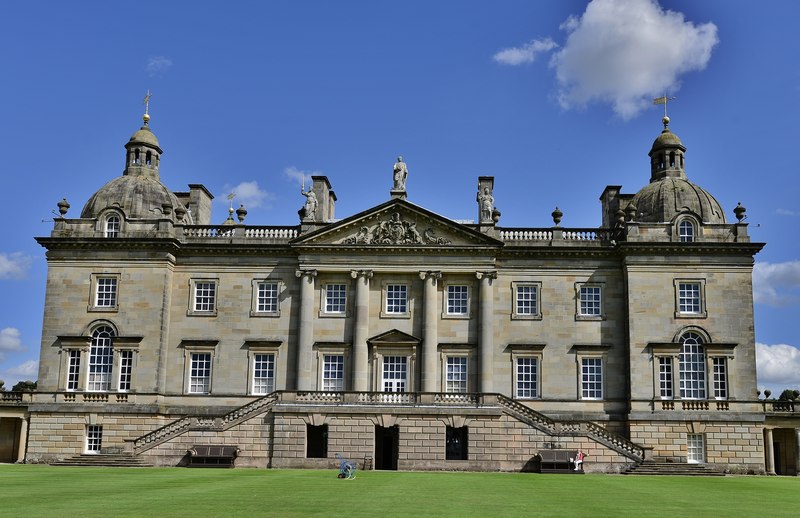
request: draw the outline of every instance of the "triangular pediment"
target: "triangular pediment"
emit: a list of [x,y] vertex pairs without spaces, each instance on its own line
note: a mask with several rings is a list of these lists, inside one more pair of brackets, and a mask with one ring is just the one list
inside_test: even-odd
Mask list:
[[494,247],[503,246],[501,242],[478,231],[432,212],[401,199],[395,199],[300,237],[292,243],[296,245],[332,245],[370,247]]
[[393,329],[374,336],[366,340],[368,343],[374,345],[411,344],[417,344],[421,343],[421,339],[396,329]]

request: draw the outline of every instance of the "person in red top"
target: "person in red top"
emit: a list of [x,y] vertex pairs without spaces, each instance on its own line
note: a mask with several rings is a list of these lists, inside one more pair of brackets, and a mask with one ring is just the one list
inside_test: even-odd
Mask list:
[[575,469],[573,470],[578,471],[582,470],[583,460],[585,456],[583,452],[579,449],[576,456],[574,464],[575,464]]

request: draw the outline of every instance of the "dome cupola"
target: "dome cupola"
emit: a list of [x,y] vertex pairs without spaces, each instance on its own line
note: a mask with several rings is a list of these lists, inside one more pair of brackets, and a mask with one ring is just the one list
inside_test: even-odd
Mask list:
[[685,171],[685,148],[678,136],[671,132],[668,126],[670,119],[665,115],[662,121],[665,127],[653,143],[649,153],[651,165],[651,174],[650,183],[640,190],[632,199],[630,205],[635,208],[637,222],[660,223],[672,222],[678,215],[691,213],[704,223],[718,224],[726,222],[722,206],[709,192],[688,180]]
[[151,95],[149,90],[144,100],[146,108],[143,117],[143,126],[132,135],[129,141],[125,146],[126,150],[126,163],[124,175],[153,177],[157,181],[159,178],[159,171],[160,157],[163,152],[159,145],[158,139],[152,131],[149,126],[150,117],[149,112],[149,100]]

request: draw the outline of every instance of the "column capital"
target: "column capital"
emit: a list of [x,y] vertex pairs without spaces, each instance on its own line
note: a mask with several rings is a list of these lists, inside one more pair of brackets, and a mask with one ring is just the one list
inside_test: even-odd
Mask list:
[[296,270],[295,275],[299,278],[305,276],[316,277],[318,273],[319,272],[315,269],[309,269],[305,270]]
[[482,272],[478,271],[480,272],[476,272],[476,278],[480,280],[485,278],[490,279],[496,279],[497,277],[497,271],[488,271]]
[[355,279],[359,277],[364,277],[368,279],[372,278],[373,276],[373,271],[371,270],[351,270],[350,274],[351,278]]
[[420,271],[419,276],[421,280],[425,280],[429,278],[433,279],[434,283],[442,278],[442,274],[441,271]]

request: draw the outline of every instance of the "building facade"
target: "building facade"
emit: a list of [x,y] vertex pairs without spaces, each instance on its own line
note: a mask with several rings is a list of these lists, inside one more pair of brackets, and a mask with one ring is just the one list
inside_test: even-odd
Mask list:
[[314,176],[297,226],[249,226],[245,208],[231,209],[224,225],[211,225],[211,193],[198,183],[185,192],[171,192],[160,180],[161,146],[146,121],[126,145],[125,170],[92,195],[77,218],[67,217],[68,203],[62,199],[51,236],[36,239],[47,250],[48,276],[37,393],[4,397],[0,425],[10,456],[33,462],[51,462],[84,453],[124,452],[160,465],[183,465],[193,444],[226,444],[240,448],[237,465],[259,467],[332,467],[337,453],[382,469],[534,470],[538,453],[547,449],[584,450],[590,471],[619,471],[650,458],[683,463],[704,463],[729,472],[798,472],[798,413],[757,398],[752,285],[753,258],[764,244],[750,242],[741,204],[733,210],[737,222],[729,222],[716,199],[685,176],[685,147],[665,122],[650,151],[650,183],[634,194],[623,194],[620,186],[608,186],[601,195],[601,225],[596,228],[562,228],[560,210],[554,210],[552,227],[503,228],[493,195],[494,177],[478,177],[476,223],[451,220],[407,200],[407,168],[401,157],[393,167],[388,201],[341,220],[334,219],[336,196],[327,177]]

